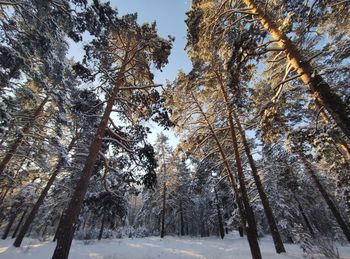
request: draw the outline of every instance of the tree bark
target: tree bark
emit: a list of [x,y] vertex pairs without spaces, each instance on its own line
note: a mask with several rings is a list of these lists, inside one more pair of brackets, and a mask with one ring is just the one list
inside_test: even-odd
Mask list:
[[280,31],[276,23],[269,18],[257,5],[254,0],[242,0],[251,10],[249,11],[256,14],[264,28],[270,33],[273,39],[278,41],[278,45],[285,50],[290,63],[293,68],[300,77],[301,81],[306,85],[313,96],[318,103],[327,110],[335,122],[348,138],[350,138],[350,117],[346,110],[346,105],[343,101],[330,87],[323,79],[320,75],[318,75],[310,63],[301,53],[295,44],[285,34]]
[[312,166],[301,151],[299,151],[298,154],[300,158],[305,166],[307,171],[310,175],[314,182],[316,186],[320,192],[328,206],[336,220],[343,232],[349,243],[350,241],[350,229],[337,207],[327,192],[322,185],[317,176],[316,173],[312,167]]
[[[243,203],[246,214],[247,222],[248,226],[246,228],[247,236],[251,235],[251,238],[248,238],[249,242],[251,242],[254,249],[257,250],[258,246],[257,238],[257,233],[255,217],[254,212],[250,205],[249,199],[245,182],[245,178],[242,166],[241,161],[237,138],[232,115],[232,110],[230,106],[227,94],[225,90],[221,84],[221,90],[222,95],[226,108],[227,114],[233,146],[236,165],[238,176],[238,180],[239,180]],[[260,255],[260,250],[259,253]]]
[[[34,221],[36,215],[40,207],[43,203],[47,195],[49,190],[54,182],[57,176],[61,170],[64,162],[64,158],[60,157],[55,169],[52,174],[47,183],[45,187],[42,191],[37,201],[34,205],[20,231],[13,245],[16,247],[20,247],[24,237],[33,221]],[[73,147],[77,139],[77,135],[76,137],[73,137],[68,147],[67,151],[69,152]]]
[[227,92],[223,84],[219,75],[217,75],[220,82],[220,88],[225,104],[228,114],[232,136],[232,138],[236,140],[234,143],[236,142],[236,148],[238,151],[238,148],[235,131],[233,123],[233,119],[235,120],[244,148],[252,173],[261,201],[263,205],[264,210],[269,226],[274,243],[276,252],[281,253],[286,252],[279,232],[277,226],[270,204],[267,196],[261,181],[255,162],[251,153],[249,145],[242,127],[238,116],[234,110],[231,106],[229,102]]
[[161,228],[160,237],[163,238],[164,238],[165,234],[165,213],[166,197],[166,185],[165,181],[163,185],[163,189],[162,206],[162,213],[161,224]]
[[245,152],[248,159],[248,162],[252,171],[252,174],[259,194],[269,226],[274,243],[276,252],[278,253],[282,253],[286,252],[285,248],[276,223],[275,218],[273,214],[271,206],[265,191],[256,166],[255,162],[251,153],[249,145],[242,127],[240,123],[239,119],[234,110],[233,111],[233,115],[235,119],[244,147]]
[[27,208],[22,214],[22,215],[19,222],[18,223],[12,236],[12,238],[15,238],[19,229],[21,225],[23,220],[24,220],[25,216],[27,213]]
[[121,73],[116,81],[116,85],[112,90],[99,126],[95,136],[90,146],[88,156],[80,177],[71,200],[70,201],[68,207],[63,216],[61,225],[62,229],[59,232],[57,243],[52,259],[67,259],[75,230],[75,224],[79,215],[87,189],[89,184],[90,178],[100,151],[103,137],[105,134],[108,122],[119,88],[123,82]]
[[9,163],[16,152],[18,148],[21,144],[26,134],[32,129],[33,125],[38,117],[40,116],[42,112],[44,107],[48,100],[47,96],[36,109],[33,115],[32,116],[22,129],[21,132],[15,141],[11,145],[9,150],[3,159],[0,164],[0,175],[2,175],[8,164]]

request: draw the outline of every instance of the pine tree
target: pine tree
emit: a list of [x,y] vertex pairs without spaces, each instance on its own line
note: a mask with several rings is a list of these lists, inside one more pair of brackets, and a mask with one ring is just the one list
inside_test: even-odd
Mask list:
[[[116,17],[114,12],[107,4],[105,9],[111,12],[105,14],[110,16],[111,23],[102,34],[98,41],[93,42],[94,50],[101,54],[103,49],[107,53],[112,53],[101,57],[100,62],[102,71],[107,71],[113,68],[112,73],[105,74],[107,80],[112,85],[108,95],[107,104],[100,123],[94,138],[91,143],[88,156],[75,190],[61,223],[62,230],[59,231],[63,234],[59,236],[53,258],[67,258],[73,237],[74,233],[74,226],[78,217],[96,160],[97,160],[102,143],[107,127],[110,115],[116,100],[127,102],[130,95],[120,95],[121,92],[125,93],[129,93],[145,90],[153,86],[149,71],[149,62],[154,62],[157,68],[161,68],[166,63],[171,45],[170,41],[166,41],[158,37],[155,30],[155,26],[145,25],[141,27],[137,25],[135,16],[131,15],[127,15],[120,19]],[[125,71],[133,74],[129,81]]]

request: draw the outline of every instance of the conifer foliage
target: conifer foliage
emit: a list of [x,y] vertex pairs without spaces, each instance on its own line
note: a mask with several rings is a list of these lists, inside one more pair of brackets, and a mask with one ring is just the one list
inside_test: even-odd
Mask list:
[[[192,64],[191,72],[178,71],[175,81],[162,85],[155,82],[154,74],[166,66],[174,41],[174,37],[162,38],[158,33],[156,23],[137,23],[137,14],[118,15],[118,10],[105,1],[67,0],[9,0],[0,2],[0,227],[2,239],[14,238],[14,247],[20,247],[24,237],[52,239],[57,242],[52,258],[67,259],[73,239],[93,239],[179,235],[204,236],[216,235],[222,239],[231,230],[247,238],[252,258],[262,258],[258,238],[271,234],[276,253],[285,253],[285,243],[298,243],[307,257],[313,258],[323,254],[326,258],[339,256],[333,242],[350,242],[350,99],[349,82],[350,24],[350,1],[258,0],[193,0],[185,22],[187,26],[187,42],[185,50]],[[159,133],[152,144],[148,137],[153,133],[150,125],[175,132],[179,142],[175,148],[167,134]],[[82,60],[68,59],[68,49],[74,44],[81,46]]]

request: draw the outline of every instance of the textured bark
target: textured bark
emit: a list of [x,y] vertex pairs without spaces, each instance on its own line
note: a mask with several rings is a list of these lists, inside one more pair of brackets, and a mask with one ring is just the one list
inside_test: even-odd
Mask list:
[[166,197],[166,183],[164,182],[163,186],[163,190],[162,205],[162,209],[161,226],[160,237],[163,238],[164,238],[165,234],[165,213]]
[[12,236],[12,238],[15,238],[20,227],[24,219],[26,214],[27,214],[27,210],[25,210],[22,214],[22,215],[18,223]]
[[[237,198],[237,204],[239,209],[242,222],[243,223],[247,221],[248,222],[247,227],[244,223],[247,233],[247,237],[250,247],[251,254],[253,259],[258,259],[262,258],[259,245],[257,238],[256,227],[254,215],[250,206],[246,191],[245,189],[241,191],[242,198],[235,182],[229,161],[215,132],[211,124],[203,110],[192,92],[191,93],[192,97],[195,102],[207,125],[217,145],[219,152],[224,163],[225,168],[233,191]],[[241,189],[245,187],[244,177],[242,177],[243,170],[242,172],[238,172],[240,184]],[[237,165],[237,170],[239,171],[239,166],[241,166],[239,157],[237,157],[237,152],[235,152],[235,156]],[[236,150],[238,152],[238,145]]]
[[291,65],[298,75],[299,75],[302,82],[307,85],[310,92],[320,106],[325,108],[326,110],[331,116],[334,121],[348,138],[350,138],[350,117],[346,110],[346,105],[342,100],[330,87],[323,79],[320,75],[318,75],[307,59],[302,54],[294,43],[283,33],[279,30],[277,24],[268,17],[257,5],[254,0],[243,0],[246,5],[251,9],[250,12],[255,13],[263,26],[271,35],[273,39],[278,41],[279,46],[284,49]]
[[60,228],[57,243],[52,259],[67,259],[71,245],[75,230],[75,225],[79,215],[87,189],[89,184],[90,178],[100,151],[103,137],[105,134],[108,122],[119,88],[123,82],[122,75],[120,75],[116,82],[116,84],[111,92],[103,115],[97,131],[89,149],[89,154],[74,192],[67,209],[64,214],[62,220],[62,224],[60,224]]
[[[16,247],[20,247],[24,237],[33,221],[34,221],[36,215],[40,207],[43,203],[47,195],[49,190],[54,182],[57,176],[61,170],[64,162],[64,158],[61,157],[58,162],[55,169],[52,174],[47,183],[45,187],[42,191],[37,201],[34,205],[20,231],[13,245]],[[67,151],[69,152],[73,147],[77,139],[76,137],[73,137],[68,147]]]
[[22,129],[21,132],[15,141],[13,142],[5,156],[2,160],[0,164],[0,175],[2,175],[8,164],[9,163],[16,152],[18,148],[21,144],[25,136],[32,128],[36,120],[41,114],[45,105],[48,101],[48,97],[46,97],[36,109],[34,113],[29,120]]
[[324,199],[336,220],[343,232],[348,241],[349,243],[350,241],[350,228],[342,216],[340,212],[328,193],[327,192],[319,180],[312,166],[301,151],[298,153],[307,170]]

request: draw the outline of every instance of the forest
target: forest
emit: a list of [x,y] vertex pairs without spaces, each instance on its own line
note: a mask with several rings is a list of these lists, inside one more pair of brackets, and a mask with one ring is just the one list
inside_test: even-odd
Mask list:
[[[183,24],[187,29],[185,51],[191,63],[190,72],[180,69],[172,80],[158,82],[154,77],[168,65],[174,44],[177,40],[169,30],[167,38],[159,34],[156,22],[139,23],[137,13],[120,14],[115,4],[100,0],[0,0],[0,258],[158,258],[196,258],[350,258],[350,0],[191,0]],[[68,55],[73,43],[80,47],[83,58],[79,61]],[[102,253],[111,253],[99,256],[91,252],[79,256],[78,247],[83,252],[103,244]],[[42,255],[34,252],[42,246],[48,247]],[[182,246],[193,243],[193,248],[180,248],[180,241]],[[231,249],[242,249],[241,257]],[[220,256],[218,246],[226,253]],[[148,245],[148,250],[139,249]]]

